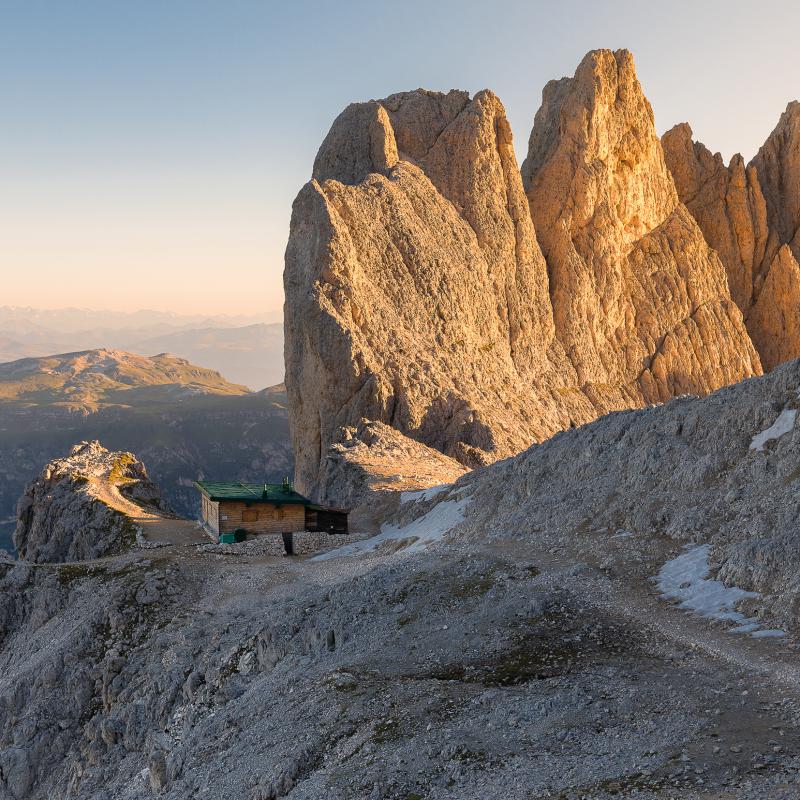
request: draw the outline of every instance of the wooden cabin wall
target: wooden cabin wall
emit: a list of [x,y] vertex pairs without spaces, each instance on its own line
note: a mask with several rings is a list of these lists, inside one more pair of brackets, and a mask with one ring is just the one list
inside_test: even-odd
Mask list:
[[231,532],[241,527],[249,533],[278,533],[300,531],[305,529],[305,509],[303,505],[286,504],[279,506],[266,503],[253,503],[249,505],[240,501],[220,501],[220,528],[219,533]]

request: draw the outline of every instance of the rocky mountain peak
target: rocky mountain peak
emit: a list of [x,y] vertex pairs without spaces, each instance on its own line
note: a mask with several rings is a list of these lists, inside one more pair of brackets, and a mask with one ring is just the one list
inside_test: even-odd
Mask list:
[[737,154],[726,167],[719,153],[713,156],[703,144],[692,140],[691,128],[685,123],[665,132],[662,141],[667,161],[681,198],[696,220],[709,244],[716,250],[725,266],[732,297],[742,311],[748,330],[766,370],[800,354],[800,329],[796,323],[796,310],[800,292],[796,277],[800,269],[797,263],[800,246],[800,105],[794,101],[787,106],[778,124],[749,165]]
[[[681,392],[703,393],[727,381],[759,372],[761,368],[745,332],[739,312],[730,301],[723,266],[684,207],[680,203],[655,130],[652,110],[639,83],[630,52],[601,50],[588,53],[572,77],[550,82],[545,88],[522,171],[532,218],[549,267],[550,291],[557,334],[581,382],[602,398],[605,409],[661,400]],[[722,357],[713,359],[721,368],[711,367],[709,349]]]
[[308,493],[333,500],[329,488],[350,483],[331,474],[331,448],[345,429],[364,430],[363,421],[382,423],[468,467],[488,463],[608,411],[666,399],[681,393],[703,393],[760,371],[760,363],[729,294],[723,265],[679,199],[629,52],[601,50],[588,53],[573,76],[547,84],[530,139],[529,153],[520,173],[515,157],[512,133],[501,102],[491,91],[438,93],[418,90],[349,106],[335,121],[317,156],[312,179],[295,201],[286,260],[286,374],[299,486]]
[[315,160],[312,174],[315,181],[336,180],[345,184],[357,184],[371,173],[386,174],[398,161],[397,147],[392,128],[384,106],[374,101],[364,103],[354,103],[347,107],[337,118],[322,144]]
[[[522,176],[531,201],[534,220],[546,256],[554,245],[547,236],[556,214],[566,214],[565,224],[576,229],[588,223],[597,215],[616,227],[618,243],[622,246],[636,240],[662,223],[679,202],[655,131],[653,112],[637,78],[633,57],[628,50],[595,50],[586,55],[571,78],[550,81],[545,87],[529,141],[528,155],[522,166]],[[537,201],[544,190],[553,198],[539,209]]]
[[40,563],[86,560],[125,550],[135,542],[136,534],[134,517],[144,506],[159,510],[165,510],[159,487],[149,479],[145,466],[131,453],[109,451],[97,441],[77,443],[65,458],[53,460],[43,470],[40,476],[28,485],[17,506],[17,524],[13,540],[20,558]]
[[691,127],[685,122],[667,131],[661,139],[667,163],[675,181],[681,201],[688,207],[709,243],[719,255],[726,269],[731,295],[746,319],[759,287],[759,275],[766,251],[768,235],[765,201],[754,169],[745,167],[743,159],[736,155],[727,167],[720,154],[713,154],[702,143],[694,141]]
[[[471,100],[461,91],[442,95],[420,90],[348,107],[334,123],[319,152],[312,179],[295,201],[285,269],[287,389],[292,409],[298,485],[312,492],[328,449],[342,427],[358,427],[363,419],[384,422],[470,467],[516,451],[522,442],[560,427],[547,420],[530,421],[521,432],[519,409],[524,383],[555,373],[547,352],[554,342],[546,267],[533,231],[503,107],[493,94],[484,91]],[[394,167],[381,154],[392,151],[392,142],[400,146]],[[498,400],[498,382],[507,388],[509,408]]]
[[782,244],[790,244],[795,258],[800,256],[800,102],[794,101],[788,104],[777,125],[751,162],[758,174],[767,206],[768,222],[773,241]]

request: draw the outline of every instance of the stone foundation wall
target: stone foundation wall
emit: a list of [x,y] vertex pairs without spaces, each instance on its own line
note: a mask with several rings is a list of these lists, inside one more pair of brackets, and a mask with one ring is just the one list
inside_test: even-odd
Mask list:
[[[282,534],[258,534],[248,536],[244,542],[223,544],[216,542],[200,546],[201,551],[222,554],[264,555],[269,556],[282,556],[286,553]],[[372,534],[331,534],[305,531],[292,533],[293,541],[293,555],[300,556],[322,552],[340,547],[369,537]],[[212,536],[216,541],[216,533]]]
[[306,555],[334,549],[369,537],[363,534],[330,534],[323,532],[293,532],[293,549],[294,555]]
[[259,552],[265,555],[269,555],[280,556],[285,555],[285,548],[282,534],[262,534],[264,535],[248,536],[247,541],[252,541],[258,543]]
[[224,543],[217,542],[201,545],[197,548],[202,552],[207,552],[224,555],[231,554],[258,556],[285,556],[285,549],[282,534],[265,534],[255,536],[249,536],[244,542]]

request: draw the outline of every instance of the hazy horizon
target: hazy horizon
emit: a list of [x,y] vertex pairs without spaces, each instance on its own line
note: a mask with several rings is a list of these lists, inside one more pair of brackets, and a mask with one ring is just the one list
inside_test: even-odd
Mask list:
[[4,266],[2,302],[8,305],[132,312],[137,309],[208,315],[278,313],[282,305],[281,275],[292,200],[309,176],[314,156],[334,117],[349,103],[412,88],[494,90],[507,107],[521,161],[545,82],[572,73],[588,49],[626,47],[633,52],[641,82],[653,106],[659,133],[688,120],[697,138],[728,160],[735,151],[749,159],[775,126],[788,101],[800,97],[800,59],[794,42],[800,8],[788,3],[677,2],[658,10],[625,0],[596,5],[511,2],[495,15],[483,3],[406,3],[401,7],[359,2],[336,5],[302,1],[288,6],[252,0],[119,3],[81,0],[70,3],[0,0],[0,93],[7,113],[0,134],[0,161],[4,190],[0,196],[0,261]]
[[129,317],[146,314],[169,316],[180,318],[206,318],[210,319],[235,318],[244,318],[262,321],[266,323],[276,322],[282,320],[283,309],[257,311],[247,314],[242,314],[219,312],[206,313],[189,310],[181,311],[143,307],[133,307],[126,309],[117,309],[106,306],[72,305],[59,304],[47,305],[20,305],[8,303],[0,305],[0,315],[4,312],[13,312],[82,313],[90,313],[123,315]]

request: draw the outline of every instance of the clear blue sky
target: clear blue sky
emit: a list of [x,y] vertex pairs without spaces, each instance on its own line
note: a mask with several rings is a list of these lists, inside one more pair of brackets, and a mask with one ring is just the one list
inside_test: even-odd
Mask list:
[[659,133],[680,121],[690,121],[697,137],[727,158],[736,150],[752,157],[790,99],[800,98],[800,5],[787,2],[504,2],[276,2],[243,0],[0,0],[0,304],[132,309],[145,307],[192,312],[250,312],[279,308],[281,271],[292,199],[308,177],[316,149],[335,115],[348,103],[411,88],[495,90],[506,105],[521,155],[546,81],[572,72],[586,51],[600,47],[632,49],[642,83],[654,107]]

